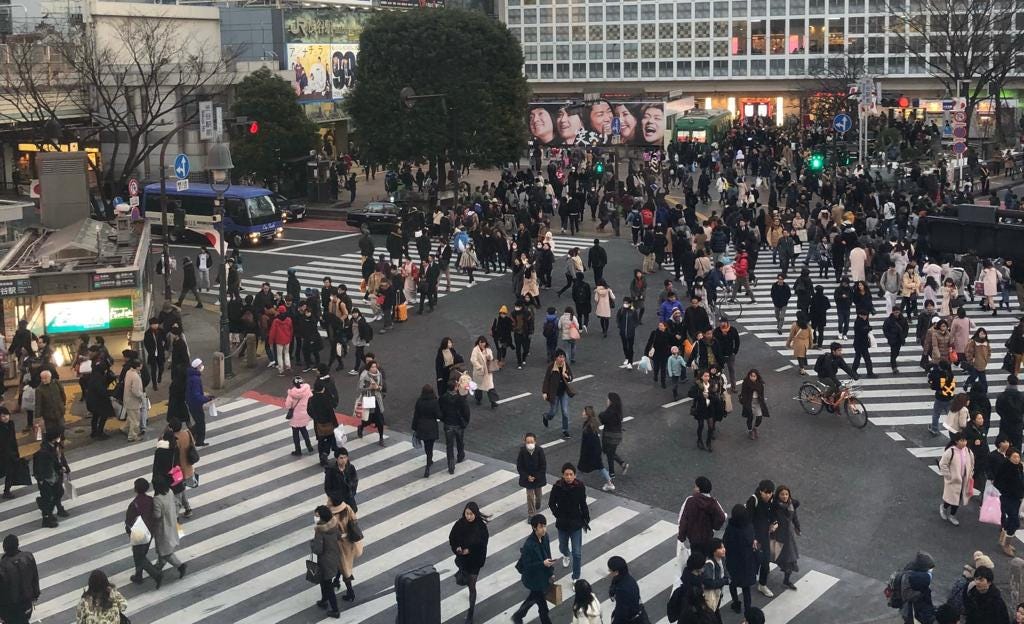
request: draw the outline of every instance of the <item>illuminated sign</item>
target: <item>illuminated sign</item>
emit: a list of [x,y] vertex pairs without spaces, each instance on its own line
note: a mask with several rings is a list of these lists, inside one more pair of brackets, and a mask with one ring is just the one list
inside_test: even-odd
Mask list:
[[134,324],[132,300],[130,296],[111,298],[44,303],[46,334],[76,333],[124,329],[131,330]]

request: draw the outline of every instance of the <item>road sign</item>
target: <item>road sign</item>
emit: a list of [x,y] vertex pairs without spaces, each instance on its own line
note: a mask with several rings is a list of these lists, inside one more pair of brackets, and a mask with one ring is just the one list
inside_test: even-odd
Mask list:
[[137,179],[131,178],[128,182],[128,189],[130,197],[137,197],[139,194],[139,183]]
[[835,116],[833,122],[832,126],[835,131],[841,134],[848,132],[852,127],[852,119],[848,114],[840,113]]
[[620,135],[621,129],[621,120],[617,117],[613,117],[611,124],[611,132],[614,137]]
[[217,139],[221,139],[223,136],[223,108],[219,106],[215,108],[215,134]]
[[966,123],[967,119],[966,113],[963,111],[957,111],[953,113],[952,119],[956,123]]
[[214,114],[212,101],[201,101],[199,104],[199,114],[200,140],[209,140],[213,139],[215,134],[214,125]]
[[952,150],[954,154],[961,155],[967,151],[967,147],[966,143],[958,142],[960,143],[953,143]]
[[952,111],[954,108],[954,104],[953,100],[949,99],[944,99],[946,100],[942,100],[942,111]]
[[174,164],[174,170],[176,177],[180,180],[184,180],[188,178],[190,173],[190,162],[188,157],[185,153],[180,153],[175,157]]
[[176,181],[176,188],[178,192],[189,190],[189,183],[188,179],[180,179]]
[[29,186],[30,198],[41,198],[41,184],[39,179],[32,179]]
[[967,134],[966,127],[962,126],[958,126],[953,128],[953,137],[957,139],[966,139]]
[[140,200],[138,196],[134,195],[129,198],[129,205],[133,207],[139,206],[140,204]]

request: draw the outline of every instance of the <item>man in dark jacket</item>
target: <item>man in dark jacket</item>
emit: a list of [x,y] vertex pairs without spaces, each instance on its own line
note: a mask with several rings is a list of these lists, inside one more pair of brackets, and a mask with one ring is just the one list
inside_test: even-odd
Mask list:
[[934,560],[927,552],[919,551],[914,560],[904,568],[905,574],[900,584],[901,597],[905,600],[901,612],[905,624],[913,624],[915,616],[918,622],[922,624],[928,624],[933,621],[935,610],[932,600],[931,586],[932,572],[935,566]]
[[196,308],[202,308],[203,306],[197,291],[197,278],[195,268],[190,257],[186,256],[183,260],[182,269],[182,285],[178,300],[176,305],[180,308],[186,295],[190,292],[196,297]]
[[900,306],[894,306],[890,315],[883,324],[882,330],[890,349],[890,366],[893,374],[898,375],[897,359],[909,333],[909,325],[908,320],[904,317]]
[[695,296],[691,297],[690,304],[684,311],[683,316],[683,322],[687,329],[687,333],[689,340],[694,341],[698,333],[709,331],[711,328],[710,318],[706,309],[702,306],[700,297]]
[[576,468],[572,463],[565,463],[561,469],[562,478],[555,482],[549,495],[549,507],[555,516],[563,567],[572,566],[572,581],[578,580],[581,576],[582,554],[582,535],[584,531],[589,531],[590,513],[586,498],[586,487],[576,476]]
[[64,492],[63,484],[65,475],[71,472],[66,460],[60,450],[60,442],[61,434],[55,431],[47,431],[39,450],[34,454],[32,462],[32,473],[36,479],[40,495],[36,502],[42,513],[42,528],[55,528],[59,525],[54,513],[54,508],[61,517],[68,517],[68,513],[61,504],[61,498]]
[[[689,550],[698,552],[710,558],[710,542],[714,536],[714,532],[722,527],[726,519],[725,513],[719,502],[711,496],[712,484],[707,477],[701,476],[696,479],[692,494],[684,500],[678,517],[678,543],[679,563],[684,565],[689,555],[684,542],[689,542]],[[682,565],[680,565],[680,576],[682,572]]]
[[993,571],[986,567],[978,567],[974,574],[974,586],[967,591],[964,601],[964,612],[966,624],[1010,624],[1007,606],[998,589],[994,584],[994,578]]
[[607,561],[607,566],[612,578],[608,596],[614,600],[615,604],[611,617],[610,624],[629,624],[637,621],[643,610],[639,588],[635,579],[630,575],[626,561],[621,556],[613,556]]
[[1010,374],[1007,378],[1007,385],[1002,393],[998,397],[996,403],[996,412],[1001,417],[999,433],[1007,436],[1013,448],[1020,449],[1022,444],[1022,433],[1024,433],[1024,397],[1018,389],[1018,376]]
[[870,354],[870,343],[871,327],[869,318],[870,312],[866,309],[857,309],[857,317],[854,323],[854,337],[853,341],[855,354],[852,366],[855,375],[860,364],[862,358],[867,366],[867,375],[870,379],[878,377],[873,371],[873,365]]
[[622,305],[616,314],[616,320],[622,346],[624,360],[620,368],[631,368],[634,355],[634,348],[636,328],[639,324],[639,318],[637,312],[634,308],[632,298],[624,297]]
[[599,284],[603,277],[603,271],[608,262],[607,254],[604,248],[600,246],[600,239],[594,239],[593,246],[588,252],[587,263],[587,267],[593,270],[594,280],[594,284]]
[[0,558],[0,621],[12,624],[28,624],[33,610],[33,602],[39,599],[40,595],[39,577],[36,563],[32,554],[19,549],[19,540],[14,534],[8,534],[3,541],[3,554]]
[[771,286],[770,296],[772,301],[775,317],[777,321],[777,334],[782,335],[786,309],[792,294],[790,287],[786,284],[784,275],[778,274],[776,282]]
[[358,511],[356,500],[358,485],[358,478],[356,469],[349,461],[348,450],[343,447],[336,450],[334,454],[336,460],[334,464],[325,470],[325,493],[330,498],[333,505],[337,505],[343,502],[347,503],[354,511]]
[[771,480],[763,480],[758,484],[756,493],[750,497],[746,503],[747,512],[750,516],[754,529],[756,555],[759,565],[758,584],[757,591],[769,599],[775,595],[767,586],[767,581],[769,570],[769,551],[770,535],[778,525],[773,512],[773,500],[775,485]]
[[470,421],[470,408],[466,397],[460,395],[457,391],[457,382],[451,381],[448,385],[448,391],[439,398],[439,405],[441,412],[441,421],[444,429],[446,445],[446,455],[449,474],[454,474],[456,464],[465,460],[464,439],[464,432]]
[[542,490],[546,483],[546,458],[543,448],[538,447],[535,433],[527,433],[524,437],[524,444],[520,449],[516,464],[519,477],[519,486],[526,489],[527,509],[527,520],[533,518],[542,507]]
[[545,593],[552,582],[555,560],[551,558],[550,543],[547,534],[547,520],[541,513],[530,518],[532,533],[524,542],[520,550],[520,557],[515,568],[521,574],[521,581],[530,594],[512,616],[512,621],[516,624],[522,624],[524,617],[532,605],[537,605],[541,624],[551,624],[545,597]]
[[719,325],[713,332],[713,336],[720,349],[722,359],[718,364],[718,368],[723,371],[727,368],[729,372],[730,392],[736,393],[735,360],[740,347],[740,339],[738,331],[732,326],[729,319],[723,316],[719,321]]

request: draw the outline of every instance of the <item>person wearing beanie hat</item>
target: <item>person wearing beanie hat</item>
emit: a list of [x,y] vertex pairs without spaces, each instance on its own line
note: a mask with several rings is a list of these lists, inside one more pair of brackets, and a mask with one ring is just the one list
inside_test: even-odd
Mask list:
[[915,618],[920,622],[932,622],[935,614],[935,608],[933,603],[931,586],[932,578],[932,572],[935,566],[934,559],[926,551],[918,551],[914,560],[904,567],[906,578],[905,582],[913,592],[914,596],[912,600],[905,601],[900,611],[905,624],[912,624]]
[[39,574],[34,556],[30,552],[21,551],[18,536],[9,533],[3,540],[3,554],[0,558],[0,577],[4,582],[3,601],[0,605],[0,621],[17,623],[30,621],[34,603],[40,596]]
[[202,378],[202,373],[205,368],[201,359],[196,358],[187,372],[185,393],[186,399],[186,405],[193,422],[191,429],[197,446],[206,446],[205,438],[206,432],[206,410],[211,408],[207,406],[213,401],[213,397],[204,393]]
[[285,376],[285,369],[291,370],[290,347],[294,337],[293,320],[287,312],[287,308],[283,305],[278,307],[278,313],[271,322],[267,342],[274,349],[279,376]]
[[974,552],[972,557],[974,562],[974,569],[984,567],[994,571],[994,563],[992,559],[979,550]]
[[492,321],[491,330],[491,335],[494,340],[497,359],[499,366],[504,366],[507,351],[512,348],[513,342],[513,320],[509,315],[509,308],[505,305],[501,305],[498,311],[498,316]]

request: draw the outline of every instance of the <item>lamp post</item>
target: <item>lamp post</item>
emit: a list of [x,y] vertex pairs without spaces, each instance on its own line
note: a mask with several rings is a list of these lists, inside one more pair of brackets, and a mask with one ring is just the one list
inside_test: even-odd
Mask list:
[[211,174],[211,188],[216,193],[217,213],[220,223],[219,250],[222,265],[219,286],[220,322],[219,345],[220,350],[224,357],[224,369],[226,378],[233,376],[229,338],[229,323],[227,313],[227,265],[226,242],[224,228],[224,194],[230,187],[230,180],[229,175],[233,165],[229,146],[219,141],[211,145],[207,155],[207,167]]

